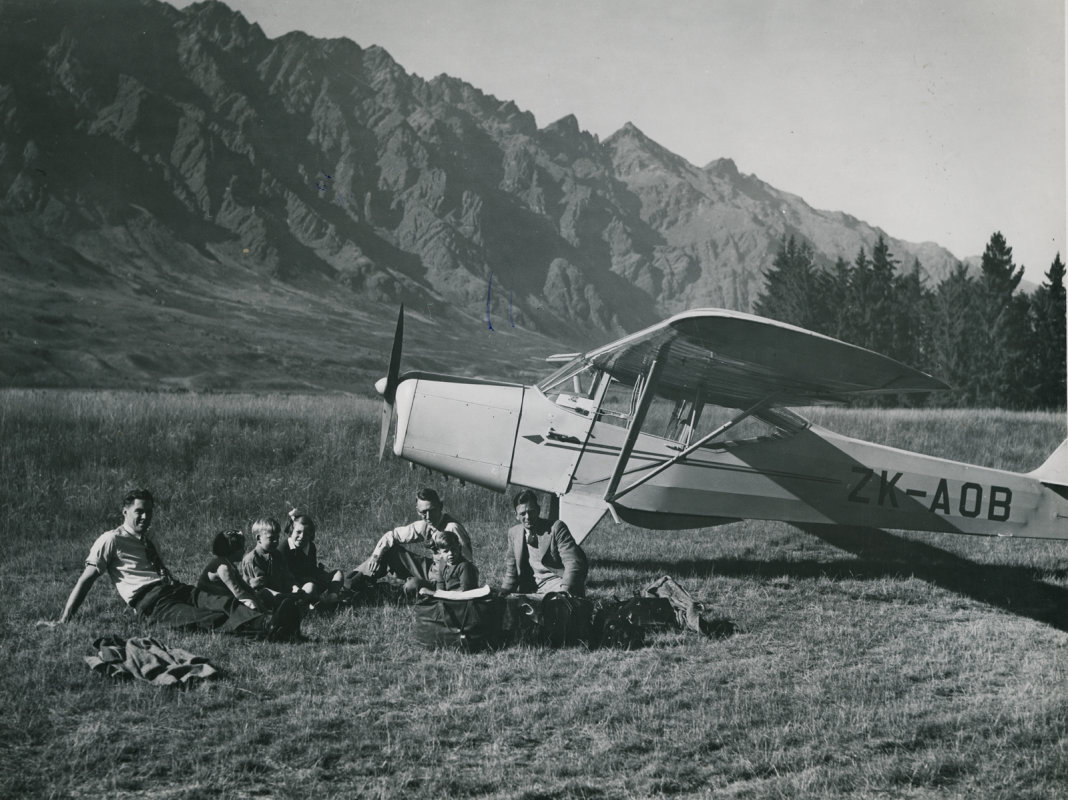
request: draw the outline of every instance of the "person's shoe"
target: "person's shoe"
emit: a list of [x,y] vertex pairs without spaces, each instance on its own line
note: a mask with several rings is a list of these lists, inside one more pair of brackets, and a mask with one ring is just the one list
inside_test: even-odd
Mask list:
[[298,601],[291,597],[285,597],[272,614],[266,637],[269,642],[285,642],[294,640],[300,636],[301,609]]

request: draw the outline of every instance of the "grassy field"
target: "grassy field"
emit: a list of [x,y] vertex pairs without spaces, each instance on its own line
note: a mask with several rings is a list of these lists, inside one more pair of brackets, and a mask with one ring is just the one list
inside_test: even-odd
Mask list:
[[[319,517],[319,554],[330,566],[353,567],[385,528],[413,518],[414,490],[427,482],[442,489],[447,508],[467,523],[484,576],[497,579],[510,511],[505,497],[424,474],[391,457],[377,463],[377,406],[362,398],[11,392],[0,393],[0,450],[3,559],[0,563],[0,797],[303,798],[401,797],[566,798],[726,797],[731,798],[1060,798],[1068,785],[1068,550],[1055,543],[745,522],[712,529],[663,534],[609,524],[587,541],[593,596],[625,596],[667,573],[737,631],[721,638],[664,632],[636,652],[518,647],[480,656],[425,652],[411,639],[412,610],[402,606],[351,609],[304,624],[311,641],[297,645],[254,643],[221,636],[160,632],[160,639],[210,658],[228,676],[186,692],[104,681],[82,661],[100,634],[146,634],[106,581],[99,581],[73,624],[39,632],[33,621],[58,615],[95,536],[118,523],[121,495],[132,485],[148,485],[158,496],[154,534],[174,572],[192,582],[207,559],[212,533],[300,503]],[[828,410],[809,415],[833,430],[933,454],[1023,471],[1037,467],[1065,435],[1063,414]]]

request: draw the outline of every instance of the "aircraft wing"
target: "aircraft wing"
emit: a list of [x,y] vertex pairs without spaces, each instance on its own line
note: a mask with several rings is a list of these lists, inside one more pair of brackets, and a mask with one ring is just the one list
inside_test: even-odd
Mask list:
[[699,309],[680,313],[660,323],[585,354],[585,359],[625,384],[633,385],[647,370],[664,345],[668,345],[657,385],[656,393],[673,398],[694,398],[698,392],[706,403],[743,408],[772,396],[776,405],[804,405],[842,401],[852,396],[948,390],[946,383],[885,356],[805,329],[741,312],[718,309]]

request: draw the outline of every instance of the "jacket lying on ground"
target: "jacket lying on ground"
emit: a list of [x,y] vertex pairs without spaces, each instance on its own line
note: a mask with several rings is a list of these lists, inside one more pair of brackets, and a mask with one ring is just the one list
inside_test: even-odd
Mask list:
[[93,645],[98,651],[97,655],[84,657],[89,668],[108,677],[123,679],[133,678],[161,686],[188,685],[195,681],[210,678],[222,674],[208,660],[179,648],[170,648],[153,638],[133,638],[126,640],[117,637],[109,636],[97,639]]

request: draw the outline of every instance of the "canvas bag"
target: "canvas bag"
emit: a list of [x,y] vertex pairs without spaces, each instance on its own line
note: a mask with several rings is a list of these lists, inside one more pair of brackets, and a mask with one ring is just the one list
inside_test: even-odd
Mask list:
[[587,598],[574,596],[566,592],[550,592],[541,597],[540,611],[542,642],[552,647],[562,647],[580,645],[589,647],[593,644],[592,635],[593,601]]
[[661,598],[651,597],[635,597],[621,601],[615,599],[598,601],[595,606],[593,621],[593,637],[599,647],[632,650],[644,647],[646,631],[675,625],[675,616],[669,603]]
[[502,600],[496,596],[469,600],[449,600],[433,598],[423,598],[413,608],[415,617],[414,636],[419,643],[429,649],[447,648],[476,652],[498,646],[501,640]]

